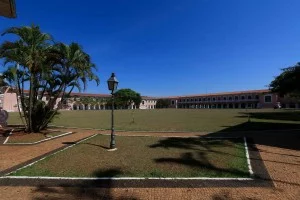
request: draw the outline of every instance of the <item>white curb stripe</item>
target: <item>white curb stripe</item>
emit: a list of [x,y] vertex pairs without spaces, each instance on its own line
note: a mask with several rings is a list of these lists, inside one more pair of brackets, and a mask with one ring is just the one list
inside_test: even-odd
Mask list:
[[[234,139],[243,138],[241,137],[214,137],[198,136],[169,136],[153,135],[131,135],[125,134],[127,135],[118,134],[114,134],[119,137],[119,136],[124,137],[154,137],[158,138],[156,137],[163,138],[192,138],[209,139],[219,140],[230,139]],[[109,136],[112,134],[108,133],[99,133],[99,135]]]
[[14,130],[13,128],[9,134],[9,136],[7,137],[3,143],[4,144],[6,144],[9,138],[9,137],[12,133],[13,129]]
[[32,144],[38,144],[42,142],[54,139],[60,137],[74,133],[72,132],[68,132],[66,133],[65,133],[52,137],[41,140],[36,142],[28,143],[8,143],[5,145],[20,145],[29,144],[27,145]]
[[101,177],[97,178],[89,177],[52,177],[38,176],[34,177],[30,176],[8,176],[6,177],[0,177],[0,179],[38,179],[57,180],[237,180],[242,181],[251,180],[255,180],[252,178],[220,178],[200,177],[189,177],[191,178],[185,177],[165,177],[167,178],[153,177],[146,178],[144,177]]
[[16,170],[4,175],[4,176],[8,176],[8,175],[16,172],[20,170],[28,167],[34,164],[47,158],[60,152],[67,150],[67,149],[72,147],[75,146],[75,145],[87,140],[91,138],[96,136],[98,134],[94,134],[94,135],[88,137],[76,143],[66,147],[52,154],[46,156],[40,159],[29,164],[17,169],[18,170]]
[[247,162],[250,175],[251,176],[253,176],[253,172],[250,160],[249,152],[248,149],[246,137],[244,137],[244,143],[246,154]]

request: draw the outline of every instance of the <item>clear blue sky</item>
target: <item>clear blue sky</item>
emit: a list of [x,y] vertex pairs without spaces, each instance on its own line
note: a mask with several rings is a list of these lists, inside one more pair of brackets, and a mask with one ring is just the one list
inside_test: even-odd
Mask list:
[[[80,43],[86,52],[90,54],[98,69],[98,74],[101,80],[100,86],[90,83],[86,92],[99,93],[108,93],[106,82],[112,72],[115,72],[120,82],[120,88],[131,88],[139,92],[143,95],[157,96],[180,95],[265,88],[274,77],[280,73],[280,69],[294,64],[300,60],[300,20],[300,0],[173,0],[109,0],[105,1],[97,0],[74,1],[52,0],[41,1],[37,0],[16,0],[17,8],[17,19],[9,19],[0,17],[0,27],[1,31],[9,27],[34,24],[40,25],[42,30],[51,34],[58,41],[69,43],[73,41]],[[6,37],[0,37],[0,42],[5,41]]]

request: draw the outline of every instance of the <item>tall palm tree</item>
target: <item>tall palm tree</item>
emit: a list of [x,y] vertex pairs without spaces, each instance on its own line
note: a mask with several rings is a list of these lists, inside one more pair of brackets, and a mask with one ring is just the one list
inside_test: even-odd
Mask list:
[[[50,35],[45,33],[41,32],[38,26],[32,26],[30,27],[10,28],[3,33],[3,35],[10,34],[16,35],[18,39],[13,42],[4,42],[0,47],[0,58],[4,58],[6,64],[9,63],[14,65],[7,69],[5,74],[9,77],[10,82],[14,84],[18,91],[20,97],[23,114],[26,122],[26,130],[29,132],[38,132],[42,129],[46,128],[48,124],[58,112],[59,106],[55,108],[58,99],[61,98],[61,103],[76,87],[79,91],[86,90],[87,82],[94,80],[99,84],[99,79],[94,72],[95,66],[91,61],[90,56],[76,43],[72,43],[68,45],[61,43],[54,44]],[[24,88],[29,82],[29,99],[24,92]],[[42,99],[46,96],[51,96],[50,100],[46,103]]]
[[[31,25],[33,26],[13,27],[6,30],[2,35],[11,34],[15,35],[18,39],[13,42],[5,41],[0,47],[0,58],[4,58],[6,63],[17,63],[21,65],[28,74],[29,82],[29,100],[27,105],[23,99],[23,104],[22,106],[24,110],[29,111],[25,113],[28,123],[27,132],[33,132],[32,121],[32,114],[33,106],[35,103],[38,90],[35,89],[40,86],[38,86],[38,77],[41,72],[45,71],[43,63],[44,63],[47,56],[47,52],[51,47],[52,39],[50,35],[42,32],[38,26]],[[24,98],[23,94],[20,98]]]
[[[52,49],[50,54],[56,58],[50,60],[55,63],[52,69],[54,73],[51,74],[53,83],[59,85],[58,93],[51,93],[51,95],[61,96],[61,102],[64,101],[65,96],[69,96],[75,87],[79,92],[86,89],[88,81],[95,81],[98,86],[100,81],[98,77],[94,72],[96,69],[95,64],[92,63],[89,54],[85,53],[80,45],[76,43],[71,43],[70,45],[59,43],[54,45]],[[40,127],[43,128],[47,126],[48,122],[52,120],[54,116],[54,112],[53,115]],[[46,91],[49,93],[51,91]]]

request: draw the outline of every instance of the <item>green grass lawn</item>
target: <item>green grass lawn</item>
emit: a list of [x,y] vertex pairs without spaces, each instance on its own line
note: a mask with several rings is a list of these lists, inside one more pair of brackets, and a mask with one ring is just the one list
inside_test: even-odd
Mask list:
[[[300,111],[291,111],[267,109],[248,110],[242,109],[157,109],[155,110],[115,110],[115,128],[118,130],[155,131],[192,131],[207,132],[241,130],[273,129],[282,128],[300,128]],[[57,125],[88,128],[110,129],[111,119],[111,110],[102,110],[100,111],[61,111],[61,114],[54,120],[53,124]],[[11,124],[16,124],[20,123],[17,113],[10,113],[9,122]],[[267,122],[262,127],[262,123],[253,127],[254,123],[250,125],[246,123],[248,120],[248,113],[250,113],[251,122]],[[132,124],[132,116],[134,116],[135,122]],[[280,127],[277,126],[281,123]]]
[[249,175],[243,139],[228,139],[224,140],[197,138],[173,138],[151,137],[139,137],[119,136],[116,138],[118,151],[110,152],[106,151],[111,137],[103,135],[98,135],[92,138],[54,155],[48,157],[28,167],[22,169],[9,175],[18,176],[43,176],[66,177],[249,177]]
[[65,132],[58,131],[54,131],[54,132],[47,133],[46,135],[42,133],[37,133],[25,134],[19,135],[21,134],[14,134],[10,136],[8,141],[6,142],[9,143],[31,143],[40,141],[46,139],[64,134]]

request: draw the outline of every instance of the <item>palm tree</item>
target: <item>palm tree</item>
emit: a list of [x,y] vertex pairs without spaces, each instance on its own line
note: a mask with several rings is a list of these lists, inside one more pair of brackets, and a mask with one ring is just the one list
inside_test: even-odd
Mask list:
[[[59,93],[50,93],[53,95],[61,96],[61,100],[62,102],[67,94],[68,97],[75,87],[79,92],[86,89],[88,81],[95,81],[98,86],[100,81],[96,74],[92,71],[96,69],[95,64],[92,63],[89,54],[85,53],[80,45],[76,43],[72,43],[68,45],[61,43],[55,44],[50,54],[56,58],[50,60],[53,62],[54,59],[55,64],[53,67],[54,75],[52,72],[52,81],[56,83],[60,88],[58,89]],[[48,122],[52,120],[54,116],[54,113],[42,126],[41,128],[45,128],[47,126]]]
[[[28,123],[28,126],[26,131],[31,132],[33,131],[32,121],[32,117],[33,105],[37,102],[35,96],[37,96],[38,78],[39,74],[45,70],[43,63],[45,62],[47,51],[51,47],[51,43],[52,39],[50,35],[45,33],[41,32],[39,27],[34,25],[30,26],[18,27],[13,27],[6,30],[2,35],[11,34],[15,35],[18,39],[16,41],[12,42],[7,41],[2,44],[0,48],[0,58],[5,58],[5,63],[17,63],[24,68],[23,71],[28,72],[29,84],[29,98],[28,103],[23,99],[22,104],[23,110]],[[21,92],[21,98],[24,98],[23,90]],[[24,82],[20,83],[24,85]]]
[[[99,84],[99,78],[94,74],[95,66],[91,61],[90,56],[76,43],[72,43],[68,45],[61,43],[54,44],[49,34],[42,33],[37,25],[29,27],[11,28],[5,31],[3,35],[8,34],[14,34],[19,38],[13,42],[4,42],[0,47],[0,58],[4,58],[5,64],[9,63],[14,65],[8,68],[5,73],[11,84],[14,84],[18,91],[25,120],[27,132],[38,132],[47,127],[48,123],[52,120],[57,113],[60,107],[54,108],[59,97],[62,103],[65,97],[70,95],[75,87],[80,91],[85,90],[88,82],[94,80]],[[25,87],[29,82],[29,96],[28,99],[24,93]],[[44,96],[51,96],[50,100],[46,103],[42,100]]]

